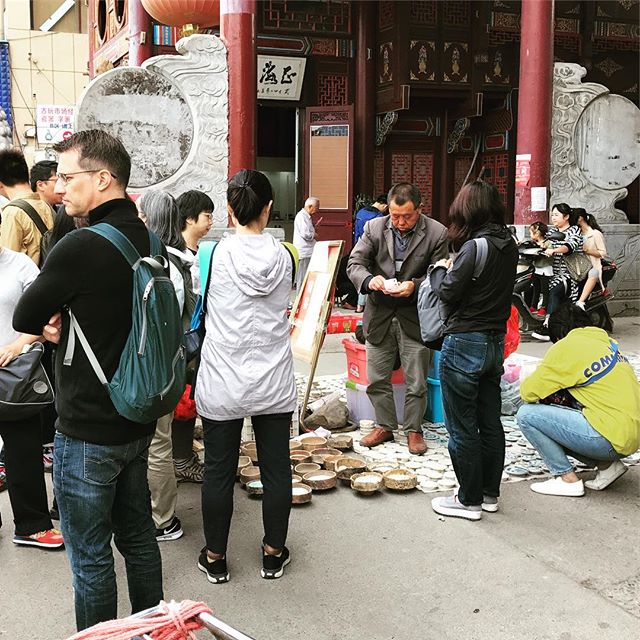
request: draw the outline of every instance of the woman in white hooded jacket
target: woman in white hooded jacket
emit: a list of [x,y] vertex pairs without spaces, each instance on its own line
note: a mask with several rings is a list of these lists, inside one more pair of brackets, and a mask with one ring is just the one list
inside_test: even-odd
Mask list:
[[205,449],[205,475],[202,494],[202,508],[206,546],[200,554],[198,566],[212,583],[226,582],[229,578],[225,556],[233,507],[233,495],[244,416],[251,416],[264,490],[262,505],[264,529],[262,578],[279,578],[291,558],[285,545],[291,504],[291,476],[288,441],[291,417],[296,405],[296,392],[293,363],[286,312],[292,283],[292,261],[286,249],[270,235],[262,233],[267,225],[273,200],[272,186],[262,173],[243,169],[230,180],[227,192],[228,210],[237,232],[221,240],[213,254],[207,299],[206,334],[202,348],[195,395],[198,412],[203,421]]

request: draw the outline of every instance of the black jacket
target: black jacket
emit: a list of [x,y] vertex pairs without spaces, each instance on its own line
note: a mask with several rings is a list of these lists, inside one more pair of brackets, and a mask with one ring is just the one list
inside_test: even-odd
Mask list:
[[[454,262],[452,269],[448,272],[443,268],[434,269],[431,274],[431,286],[440,299],[452,312],[446,326],[446,334],[472,332],[506,332],[506,323],[510,315],[511,301],[518,258],[518,250],[515,242],[507,229],[495,224],[490,224],[472,234],[471,239],[464,243]],[[488,244],[488,255],[485,267],[475,282],[472,279],[475,264],[476,248],[472,238],[486,237]]]
[[[132,300],[132,271],[127,261],[109,241],[85,229],[79,229],[68,234],[53,248],[39,276],[23,295],[14,313],[13,324],[17,331],[39,335],[50,317],[67,306],[73,311],[108,379],[114,374],[131,328]],[[117,413],[106,391],[99,382],[81,346],[77,340],[71,366],[62,366],[69,334],[69,315],[62,310],[62,333],[55,364],[56,386],[56,407],[59,417],[57,428],[62,434],[96,444],[123,444],[154,433],[155,423],[143,424],[130,422]],[[110,224],[126,235],[142,256],[149,256],[150,246],[147,229],[137,215],[135,204],[125,198],[106,202],[89,213],[90,225],[102,222]]]

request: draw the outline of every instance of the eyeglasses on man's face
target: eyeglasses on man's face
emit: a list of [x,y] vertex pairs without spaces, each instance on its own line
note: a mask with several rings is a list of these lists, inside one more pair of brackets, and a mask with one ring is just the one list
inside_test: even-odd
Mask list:
[[57,173],[56,180],[62,182],[65,186],[69,183],[72,177],[76,175],[90,173],[97,173],[101,171],[106,171],[113,177],[111,178],[117,179],[117,176],[111,172],[107,169],[97,169],[95,170],[83,170],[74,172],[64,173]]

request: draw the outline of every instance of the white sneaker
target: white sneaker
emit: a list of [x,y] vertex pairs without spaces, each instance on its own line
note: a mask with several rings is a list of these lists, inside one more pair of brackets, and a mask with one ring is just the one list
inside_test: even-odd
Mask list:
[[580,497],[584,495],[584,485],[582,480],[572,483],[566,482],[559,476],[546,481],[545,482],[535,483],[530,486],[531,490],[539,494],[550,495],[569,497]]
[[483,511],[493,513],[497,512],[499,509],[498,498],[486,496],[483,496],[482,509]]
[[588,489],[600,491],[606,488],[616,480],[626,473],[628,469],[621,461],[617,460],[604,470],[598,469],[596,476],[591,480],[586,481],[584,484]]

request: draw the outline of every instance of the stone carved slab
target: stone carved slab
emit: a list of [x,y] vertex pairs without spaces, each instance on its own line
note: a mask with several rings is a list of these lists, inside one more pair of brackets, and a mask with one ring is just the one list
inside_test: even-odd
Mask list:
[[[214,202],[214,226],[227,227],[226,196],[228,160],[228,82],[226,48],[217,36],[198,34],[179,40],[175,47],[181,55],[158,56],[145,61],[141,68],[115,69],[99,76],[88,85],[79,103],[76,130],[98,127],[120,137],[132,157],[132,190],[140,194],[151,189],[160,189],[177,196],[188,190],[197,189],[206,192]],[[101,102],[113,103],[113,109],[106,108]],[[126,78],[135,89],[123,86]]]
[[626,187],[637,177],[640,169],[637,165],[640,152],[640,110],[624,97],[611,95],[605,86],[595,83],[581,83],[587,69],[579,65],[567,63],[555,63],[554,68],[551,168],[551,202],[565,202],[575,207],[583,207],[597,218],[600,223],[627,223],[625,213],[615,207],[615,203],[627,196]]

